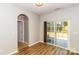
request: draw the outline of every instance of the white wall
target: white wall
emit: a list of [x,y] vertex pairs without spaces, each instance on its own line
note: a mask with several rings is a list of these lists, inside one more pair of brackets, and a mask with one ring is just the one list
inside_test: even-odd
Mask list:
[[15,8],[8,4],[0,4],[0,54],[6,54],[16,51],[17,45],[16,41],[17,43],[17,30],[16,26],[17,24],[16,19],[17,21],[16,15],[17,17],[16,13]]
[[18,21],[18,30],[17,28],[18,32],[18,42],[23,42],[23,38],[24,36],[23,35],[24,31],[23,26],[24,22],[22,21]]
[[29,44],[33,44],[34,43],[39,42],[40,38],[40,26],[39,21],[40,21],[39,17],[38,17],[35,15],[34,15],[30,17],[29,22]]
[[30,20],[26,17],[25,16],[24,23],[24,43],[25,41],[27,45],[29,42],[28,38],[29,40],[29,34],[28,27],[29,29],[28,24],[29,24],[28,20]]
[[17,16],[20,14],[24,14],[28,16],[29,20],[29,44],[35,43],[35,42],[39,41],[39,17],[36,15],[30,12],[20,8],[18,8],[11,4],[0,4],[0,54],[7,54],[17,51],[17,40],[18,42],[17,37]]
[[43,34],[44,32],[43,31],[44,27],[43,29],[43,22],[46,21],[61,21],[68,20],[70,22],[69,25],[69,29],[68,29],[70,33],[69,34],[69,38],[70,44],[69,45],[69,49],[77,51],[79,51],[79,6],[75,6],[75,7],[64,9],[57,11],[55,11],[49,14],[41,16],[40,25],[40,39],[42,42],[44,37]]

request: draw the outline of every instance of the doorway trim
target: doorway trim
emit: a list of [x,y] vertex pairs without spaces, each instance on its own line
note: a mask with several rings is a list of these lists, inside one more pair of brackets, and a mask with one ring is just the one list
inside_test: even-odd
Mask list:
[[[22,34],[23,38],[21,41],[21,42],[24,46],[22,47],[28,46],[29,42],[29,19],[27,15],[25,14],[19,14],[17,17],[17,27],[18,25],[18,21],[19,21],[23,22],[22,27],[23,34],[22,32],[23,36]],[[20,49],[22,45],[20,44],[19,43],[19,39],[18,30],[18,26],[17,28],[17,50],[19,50]],[[26,44],[26,45],[25,46],[25,44]]]

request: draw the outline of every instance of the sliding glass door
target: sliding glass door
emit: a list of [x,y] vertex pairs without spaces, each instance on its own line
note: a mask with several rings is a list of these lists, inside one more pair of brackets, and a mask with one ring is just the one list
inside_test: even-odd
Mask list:
[[67,21],[62,21],[64,22],[58,22],[54,23],[57,24],[55,26],[56,30],[55,28],[56,32],[55,30],[56,33],[56,36],[55,45],[57,45],[67,48],[68,44],[68,25]]
[[66,48],[68,47],[68,23],[69,22],[65,21],[60,22],[62,21],[59,22],[55,22],[51,21],[53,22],[47,22],[47,43],[53,44]]

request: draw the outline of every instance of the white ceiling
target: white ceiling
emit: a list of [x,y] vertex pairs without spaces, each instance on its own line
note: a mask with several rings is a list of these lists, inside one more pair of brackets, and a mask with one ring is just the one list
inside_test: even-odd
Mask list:
[[78,3],[43,3],[45,4],[41,7],[34,6],[36,5],[33,3],[16,3],[15,5],[17,6],[28,10],[39,15],[49,13],[54,11],[58,9],[67,8],[72,7],[78,5],[79,5]]

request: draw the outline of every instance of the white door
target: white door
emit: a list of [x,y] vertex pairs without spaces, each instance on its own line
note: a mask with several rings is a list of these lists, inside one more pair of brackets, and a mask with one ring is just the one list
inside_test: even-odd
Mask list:
[[24,42],[24,22],[22,21],[18,21],[18,42]]

